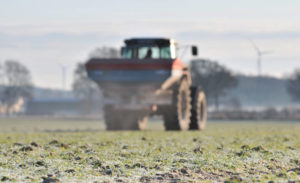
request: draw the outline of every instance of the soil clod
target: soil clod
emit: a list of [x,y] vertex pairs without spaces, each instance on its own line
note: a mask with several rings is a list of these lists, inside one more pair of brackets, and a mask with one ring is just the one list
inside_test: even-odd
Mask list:
[[33,151],[33,148],[30,146],[25,146],[21,148],[20,151],[26,152],[31,151]]
[[75,173],[75,170],[73,169],[69,169],[64,171],[67,173]]
[[39,147],[39,144],[35,142],[31,142],[31,144],[30,145],[34,147]]
[[203,154],[203,149],[200,147],[198,147],[193,150],[194,153],[198,153]]

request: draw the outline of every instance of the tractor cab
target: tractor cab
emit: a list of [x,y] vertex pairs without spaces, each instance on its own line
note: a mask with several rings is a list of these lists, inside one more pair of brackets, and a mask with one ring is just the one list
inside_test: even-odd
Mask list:
[[121,48],[121,52],[122,58],[133,59],[174,59],[177,57],[176,50],[177,43],[172,39],[160,38],[135,38],[131,39],[128,39],[124,41],[126,46]]

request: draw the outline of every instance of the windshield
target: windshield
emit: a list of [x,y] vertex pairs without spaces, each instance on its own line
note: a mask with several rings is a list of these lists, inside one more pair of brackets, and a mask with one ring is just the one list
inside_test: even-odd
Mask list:
[[148,59],[156,59],[163,58],[170,59],[171,57],[171,53],[170,46],[161,47],[155,46],[146,46],[142,47],[126,47],[123,52],[123,58],[129,58]]

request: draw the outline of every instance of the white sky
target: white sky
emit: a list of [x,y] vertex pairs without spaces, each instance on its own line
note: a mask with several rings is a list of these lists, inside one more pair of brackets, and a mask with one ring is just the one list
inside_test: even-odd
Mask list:
[[256,53],[248,39],[254,40],[261,50],[272,51],[272,54],[263,57],[263,74],[273,75],[279,77],[291,72],[297,67],[300,68],[300,0],[250,0],[228,0],[224,1],[218,0],[203,1],[199,0],[163,0],[128,0],[124,1],[108,0],[25,0],[0,0],[0,62],[10,59],[18,60],[26,65],[31,71],[35,85],[44,87],[61,88],[62,84],[61,70],[59,64],[68,65],[67,76],[67,86],[71,87],[73,71],[77,62],[86,62],[89,52],[96,48],[104,45],[118,47],[122,45],[122,39],[130,37],[151,37],[155,36],[176,38],[180,44],[196,44],[199,48],[200,57],[216,60],[237,72],[248,74],[256,74]]

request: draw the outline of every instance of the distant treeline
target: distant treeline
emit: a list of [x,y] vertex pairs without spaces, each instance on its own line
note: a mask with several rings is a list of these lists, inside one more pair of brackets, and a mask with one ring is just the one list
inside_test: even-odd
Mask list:
[[283,120],[300,121],[300,111],[299,109],[285,108],[281,109],[269,108],[265,108],[267,109],[257,111],[253,110],[249,110],[229,111],[224,110],[222,111],[213,111],[208,113],[208,118],[212,120],[279,120],[277,121]]
[[259,77],[255,76],[237,75],[236,77],[238,81],[238,85],[234,88],[230,89],[225,97],[221,101],[223,108],[232,107],[252,108],[259,107],[270,107],[281,108],[287,106],[293,106],[300,105],[292,99],[288,92],[286,88],[288,81],[287,79],[277,78],[269,76],[263,76]]
[[[218,62],[207,59],[196,59],[191,61],[190,66],[194,85],[200,85],[206,94],[210,111],[220,111],[212,114],[212,118],[222,118],[223,115],[226,118],[266,118],[266,111],[256,112],[249,112],[250,109],[268,109],[272,108],[277,109],[281,109],[285,107],[300,107],[300,70],[296,70],[284,79],[267,76],[248,76],[240,74],[238,75]],[[33,100],[38,104],[48,105],[46,102],[65,101],[81,104],[79,115],[92,115],[92,113],[99,114],[101,109],[101,101],[103,100],[101,92],[97,85],[88,78],[84,65],[85,61],[78,63],[74,73],[74,80],[72,86],[73,91],[68,91],[39,88],[33,86],[32,80],[30,72],[26,67],[18,61],[8,60],[0,64],[0,115],[6,115],[22,113],[26,111],[27,105],[29,100]],[[89,57],[116,58],[120,57],[118,49],[107,47],[101,47],[95,49],[90,53]],[[275,116],[278,118],[292,118],[289,113],[277,111]],[[73,111],[69,107],[67,114],[77,113],[75,109]],[[94,103],[100,104],[96,109]],[[228,112],[223,112],[225,108]],[[295,110],[291,115],[294,116]]]
[[196,59],[191,62],[191,67],[193,83],[197,85],[200,85],[205,92],[210,108],[214,107],[216,111],[230,108],[236,109],[245,108],[245,109],[254,108],[266,108],[271,107],[280,108],[288,106],[300,106],[300,71],[296,70],[287,78],[277,78],[269,76],[250,76],[239,74],[234,74],[234,72],[222,65],[221,65],[216,61],[212,61],[208,59]]

